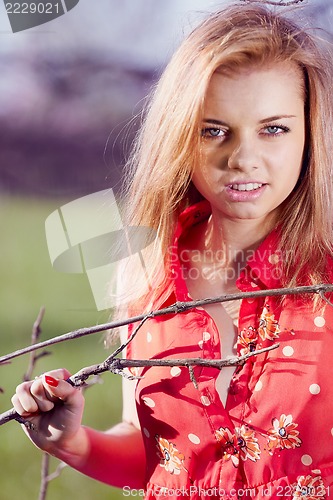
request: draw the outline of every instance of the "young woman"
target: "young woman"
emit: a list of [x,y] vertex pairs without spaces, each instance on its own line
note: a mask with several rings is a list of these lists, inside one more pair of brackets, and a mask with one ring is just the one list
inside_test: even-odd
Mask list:
[[[241,2],[208,17],[181,45],[162,77],[148,111],[132,157],[127,194],[128,224],[156,228],[164,259],[162,270],[160,254],[151,250],[140,299],[129,303],[130,311],[154,309],[174,302],[226,294],[332,281],[332,141],[331,62],[328,47],[281,14],[265,7]],[[118,487],[145,489],[146,498],[274,498],[329,498],[333,484],[333,390],[329,374],[333,353],[333,309],[320,298],[288,296],[254,298],[196,308],[185,313],[148,320],[128,347],[128,358],[199,358],[216,359],[243,354],[279,343],[279,348],[251,358],[236,368],[194,368],[195,385],[186,368],[157,367],[140,369],[140,381],[124,381],[124,422],[104,433],[81,426],[83,394],[65,381],[69,374],[65,369],[51,371],[40,378],[20,385],[12,401],[17,412],[32,419],[39,432],[25,431],[36,445],[92,477]],[[128,271],[126,290],[139,286]],[[147,293],[147,280],[153,280],[154,287]]]

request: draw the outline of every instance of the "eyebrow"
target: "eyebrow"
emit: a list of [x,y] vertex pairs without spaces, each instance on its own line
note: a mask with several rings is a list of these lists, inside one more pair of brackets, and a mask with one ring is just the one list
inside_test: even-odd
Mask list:
[[259,121],[260,124],[263,124],[271,121],[275,121],[286,118],[296,118],[296,116],[294,115],[276,115],[271,117],[265,118]]
[[[271,122],[287,118],[287,119],[292,118],[296,118],[296,115],[273,115],[275,116],[268,117],[263,119],[258,122],[261,124],[265,124],[263,123]],[[207,123],[218,125],[227,126],[227,123],[223,121],[215,119],[208,118],[203,120],[206,124]]]
[[207,118],[206,120],[204,117],[203,122],[217,125],[222,125],[227,126],[227,123],[220,120]]

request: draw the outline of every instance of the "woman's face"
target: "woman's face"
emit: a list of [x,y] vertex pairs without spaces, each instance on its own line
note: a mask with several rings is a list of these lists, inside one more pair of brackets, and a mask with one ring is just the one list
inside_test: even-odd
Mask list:
[[279,63],[265,68],[260,67],[246,68],[227,76],[217,72],[213,76],[207,91],[202,128],[202,164],[195,169],[192,179],[199,192],[211,203],[213,211],[223,217],[235,220],[255,219],[264,222],[273,220],[278,208],[295,187],[301,171],[305,139],[304,95],[302,75],[299,69],[290,63]]

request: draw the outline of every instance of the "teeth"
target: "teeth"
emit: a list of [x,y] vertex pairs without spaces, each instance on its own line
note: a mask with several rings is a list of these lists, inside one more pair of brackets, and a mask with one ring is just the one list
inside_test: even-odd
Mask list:
[[246,184],[234,184],[231,186],[233,190],[244,191],[250,191],[255,190],[261,187],[262,187],[263,184],[255,183],[248,183]]

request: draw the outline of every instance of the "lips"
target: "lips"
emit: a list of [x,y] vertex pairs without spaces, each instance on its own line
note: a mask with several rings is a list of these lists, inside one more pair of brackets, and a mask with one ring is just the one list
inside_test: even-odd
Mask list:
[[246,182],[234,182],[226,185],[225,193],[230,202],[252,202],[260,198],[264,193],[266,191],[267,185],[266,183],[262,183],[255,181]]

